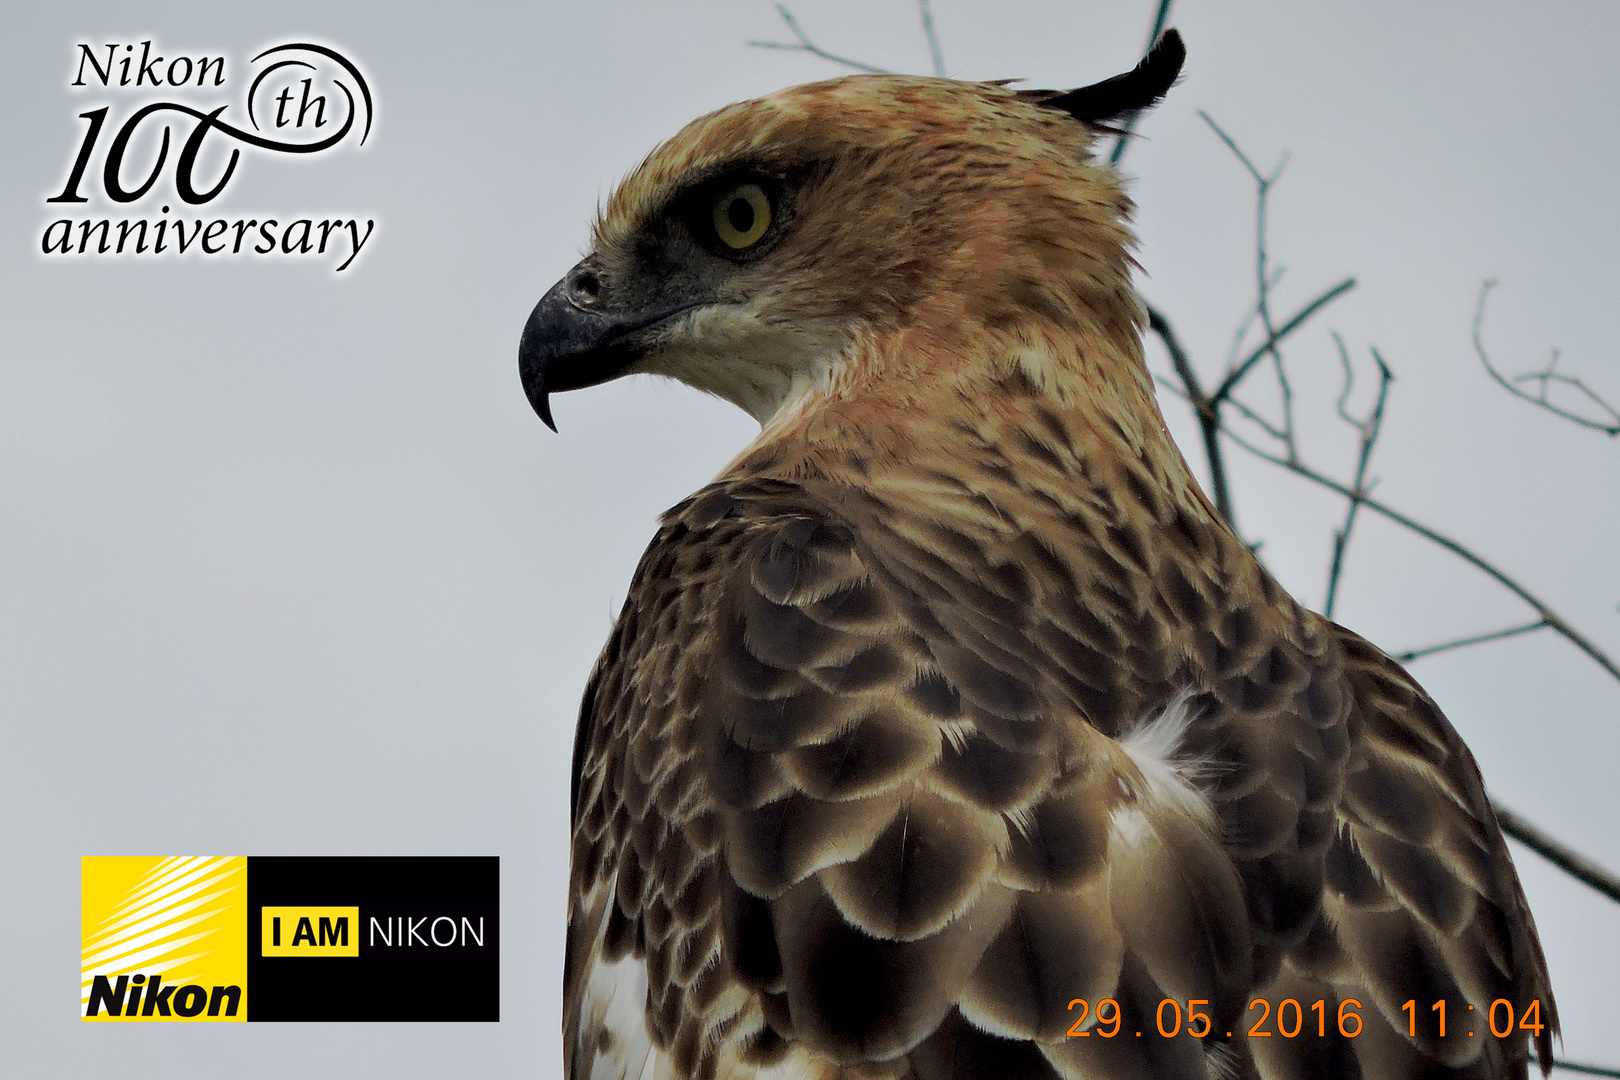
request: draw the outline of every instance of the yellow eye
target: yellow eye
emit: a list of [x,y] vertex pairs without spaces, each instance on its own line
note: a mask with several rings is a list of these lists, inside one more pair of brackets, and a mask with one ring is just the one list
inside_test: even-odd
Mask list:
[[739,250],[750,247],[763,237],[771,223],[771,209],[769,200],[762,188],[756,183],[745,183],[728,189],[718,197],[713,206],[713,225],[720,240],[729,248]]

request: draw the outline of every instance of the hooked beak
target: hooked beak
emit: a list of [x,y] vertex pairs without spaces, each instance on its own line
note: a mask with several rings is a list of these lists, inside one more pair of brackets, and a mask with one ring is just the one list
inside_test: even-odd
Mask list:
[[623,374],[648,351],[650,335],[638,333],[696,305],[686,304],[649,311],[614,311],[604,302],[600,278],[587,259],[576,266],[545,294],[533,310],[523,330],[519,351],[519,370],[526,395],[540,419],[556,432],[548,401],[551,393],[599,385]]

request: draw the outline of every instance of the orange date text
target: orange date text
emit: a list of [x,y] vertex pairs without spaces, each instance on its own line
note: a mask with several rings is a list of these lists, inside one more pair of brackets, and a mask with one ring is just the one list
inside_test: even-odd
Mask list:
[[[1249,1003],[1248,1029],[1240,1031],[1250,1037],[1275,1037],[1293,1038],[1312,1034],[1326,1038],[1332,1024],[1343,1037],[1353,1038],[1362,1032],[1361,1001],[1345,998],[1332,1012],[1328,1002],[1320,1000],[1305,1006],[1291,997],[1276,1003],[1275,1016],[1272,1003],[1257,997]],[[1172,999],[1162,999],[1157,1007],[1153,1029],[1163,1038],[1173,1038],[1184,1032],[1199,1039],[1212,1034],[1214,1021],[1206,1008],[1211,1003],[1205,999],[1191,999],[1184,1004]],[[1067,1008],[1077,1017],[1066,1034],[1071,1037],[1115,1037],[1123,1033],[1123,1011],[1117,1000],[1109,998],[1098,1002],[1094,1012],[1086,999],[1073,999]],[[1224,1037],[1231,1037],[1235,1032],[1227,1031]],[[1134,1035],[1141,1036],[1148,1032],[1138,1031]]]
[[[1362,1001],[1352,997],[1333,1002],[1323,999],[1305,1003],[1290,997],[1274,1003],[1261,997],[1250,1000],[1246,1015],[1234,1031],[1219,1033],[1229,1038],[1240,1034],[1250,1038],[1328,1037],[1333,1032],[1345,1038],[1355,1038],[1363,1032]],[[1075,1017],[1066,1035],[1074,1038],[1158,1035],[1169,1039],[1184,1033],[1199,1039],[1215,1033],[1207,999],[1190,999],[1185,1004],[1169,998],[1160,1000],[1151,1027],[1143,1021],[1143,1030],[1125,1032],[1124,1011],[1117,999],[1104,998],[1092,1006],[1086,999],[1072,999],[1067,1008]],[[1544,1029],[1539,1002],[1534,999],[1520,1011],[1507,999],[1496,999],[1485,1012],[1485,1025],[1467,1024],[1468,1028],[1487,1026],[1491,1035],[1505,1039],[1518,1030],[1536,1036]],[[1434,1002],[1425,1021],[1443,1038],[1447,1036],[1447,1001]],[[1402,1007],[1409,1038],[1418,1035],[1420,1005],[1409,999]],[[1479,1015],[1473,1006],[1464,1004],[1469,1015]],[[1466,1030],[1467,1037],[1476,1037],[1475,1030]]]

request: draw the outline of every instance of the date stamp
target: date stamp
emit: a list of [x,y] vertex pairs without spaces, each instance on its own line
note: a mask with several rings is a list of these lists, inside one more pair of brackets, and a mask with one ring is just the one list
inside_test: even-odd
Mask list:
[[[1224,1032],[1228,1038],[1240,1033],[1250,1038],[1328,1037],[1332,1031],[1345,1038],[1355,1038],[1363,1032],[1362,1001],[1347,997],[1333,1004],[1322,998],[1305,1004],[1291,997],[1275,1002],[1256,997],[1248,1004],[1248,1028]],[[1464,1022],[1466,1037],[1482,1037],[1486,1028],[1496,1039],[1510,1038],[1516,1031],[1539,1037],[1544,1027],[1539,1000],[1533,999],[1519,1012],[1508,999],[1495,999],[1484,1013],[1485,1025],[1474,1022],[1480,1011],[1467,1004]],[[1159,1002],[1155,1018],[1155,1033],[1164,1038],[1175,1038],[1184,1031],[1197,1039],[1213,1034],[1213,1017],[1204,1009],[1211,1004],[1208,999],[1190,999],[1184,1004],[1168,997]],[[1077,1017],[1067,1032],[1069,1038],[1113,1038],[1125,1034],[1124,1011],[1117,999],[1108,998],[1098,1001],[1094,1010],[1086,999],[1075,998],[1067,1007]],[[1447,1037],[1447,1002],[1439,999],[1427,1011],[1423,1026],[1442,1038]],[[1420,1004],[1411,998],[1401,1006],[1409,1037],[1418,1038]],[[1147,1035],[1146,1031],[1134,1031],[1136,1037]]]

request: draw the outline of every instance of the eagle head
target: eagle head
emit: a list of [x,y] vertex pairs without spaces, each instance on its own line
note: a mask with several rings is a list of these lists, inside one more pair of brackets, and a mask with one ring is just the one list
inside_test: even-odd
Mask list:
[[[1091,142],[1111,123],[1154,104],[1175,80],[1185,54],[1179,37],[1170,29],[1132,72],[1074,91],[1015,91],[1001,84],[887,75],[860,75],[795,87],[702,116],[657,149],[619,185],[596,220],[591,252],[542,297],[524,327],[519,353],[522,384],[537,414],[554,429],[548,395],[643,371],[669,376],[731,401],[765,424],[783,405],[827,384],[842,361],[875,339],[920,327],[948,335],[963,325],[1009,327],[1033,317],[1072,330],[1085,324],[1134,333],[1137,314],[1129,283],[1129,203],[1110,169],[1093,161]],[[890,371],[893,378],[916,378],[923,373]]]

